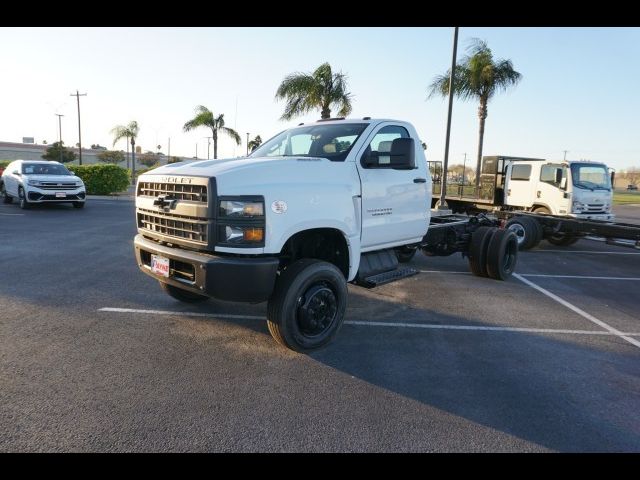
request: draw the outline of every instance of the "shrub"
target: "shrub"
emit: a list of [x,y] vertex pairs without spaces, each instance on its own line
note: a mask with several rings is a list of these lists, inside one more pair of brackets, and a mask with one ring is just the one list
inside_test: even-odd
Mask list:
[[105,150],[97,155],[98,160],[105,163],[117,164],[124,161],[125,157],[124,153],[117,151],[109,151]]
[[62,163],[68,163],[74,161],[78,156],[70,149],[64,146],[63,142],[55,142],[50,146],[48,147],[45,153],[41,157],[46,160],[54,161],[58,161]]
[[86,186],[87,194],[100,195],[106,195],[119,192],[126,190],[130,182],[127,170],[116,165],[108,164],[96,164],[94,165],[75,165],[70,168],[76,175],[82,179]]

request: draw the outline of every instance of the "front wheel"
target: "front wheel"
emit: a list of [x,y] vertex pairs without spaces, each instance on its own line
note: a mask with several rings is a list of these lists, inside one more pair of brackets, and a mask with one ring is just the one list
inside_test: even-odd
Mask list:
[[273,293],[268,303],[268,329],[275,340],[282,345],[297,352],[309,352],[320,348],[331,342],[342,326],[347,303],[347,284],[343,274],[334,264],[314,259],[301,259],[292,264],[280,274]]
[[29,208],[29,204],[26,198],[26,196],[23,188],[19,186],[18,196],[19,194],[19,207],[22,209],[27,209]]
[[187,303],[197,303],[205,301],[209,298],[202,295],[196,294],[186,290],[181,289],[169,284],[160,281],[160,286],[164,292],[173,298],[182,302]]
[[5,187],[4,183],[3,183],[1,184],[0,185],[0,193],[2,197],[3,203],[8,204],[12,203],[13,198],[7,193]]

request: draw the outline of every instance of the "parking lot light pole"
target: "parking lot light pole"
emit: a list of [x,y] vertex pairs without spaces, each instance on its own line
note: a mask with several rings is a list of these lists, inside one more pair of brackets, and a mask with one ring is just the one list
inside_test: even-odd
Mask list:
[[440,200],[438,210],[448,210],[448,206],[445,199],[446,184],[448,168],[448,159],[451,122],[452,108],[454,89],[454,84],[456,60],[458,33],[458,27],[455,27],[454,36],[452,60],[452,64],[450,72],[449,87],[449,95],[448,116],[447,123],[444,162],[442,176]]
[[61,127],[61,117],[65,116],[63,115],[65,114],[57,114],[57,113],[54,115],[58,116],[59,122],[59,159],[60,163],[64,163],[62,161],[62,146]]

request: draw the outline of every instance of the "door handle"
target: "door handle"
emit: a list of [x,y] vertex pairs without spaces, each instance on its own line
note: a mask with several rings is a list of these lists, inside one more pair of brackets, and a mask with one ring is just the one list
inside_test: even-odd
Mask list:
[[541,191],[537,191],[537,198],[540,198],[541,196]]
[[415,183],[426,183],[426,178],[414,178],[413,181]]

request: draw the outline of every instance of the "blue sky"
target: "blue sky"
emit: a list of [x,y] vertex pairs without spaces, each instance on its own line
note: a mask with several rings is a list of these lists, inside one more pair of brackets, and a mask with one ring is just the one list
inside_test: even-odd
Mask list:
[[[142,128],[138,142],[144,150],[154,150],[158,143],[166,154],[167,140],[171,136],[171,154],[190,156],[206,157],[207,129],[183,134],[182,125],[193,116],[194,108],[201,103],[217,113],[224,113],[227,125],[239,131],[244,143],[236,148],[230,139],[221,139],[218,157],[241,155],[245,150],[246,132],[266,139],[288,126],[318,119],[319,111],[287,123],[278,120],[285,105],[273,99],[281,79],[294,71],[311,71],[325,61],[348,75],[349,89],[354,96],[352,115],[405,119],[413,123],[428,146],[427,157],[431,160],[443,159],[447,106],[446,99],[426,99],[429,85],[435,75],[445,72],[450,66],[453,28],[234,28],[0,28],[0,56],[3,74],[0,96],[0,141],[21,141],[23,136],[34,136],[38,142],[58,140],[57,113],[62,113],[62,135],[67,146],[77,143],[77,118],[75,98],[68,95],[77,89],[89,95],[81,98],[83,146],[95,143],[111,147],[110,128],[136,119]],[[473,36],[487,41],[495,57],[511,59],[523,76],[521,83],[508,93],[495,96],[489,105],[483,153],[561,159],[567,149],[567,158],[603,161],[616,169],[640,165],[640,90],[640,28],[460,28],[458,55],[460,59]],[[464,152],[471,163],[477,152],[477,103],[456,101],[453,110],[450,163],[462,163]],[[115,148],[125,149],[123,140]]]

